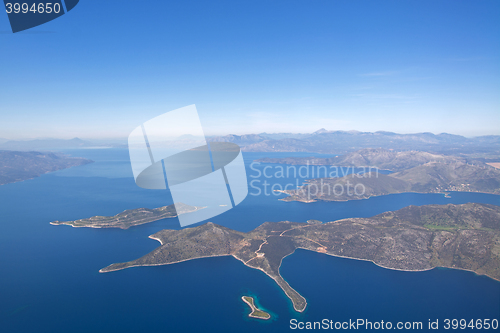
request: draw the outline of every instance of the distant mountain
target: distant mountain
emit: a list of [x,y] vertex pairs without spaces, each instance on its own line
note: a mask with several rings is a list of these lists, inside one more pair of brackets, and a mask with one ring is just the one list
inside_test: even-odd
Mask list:
[[239,145],[240,146],[245,146],[264,141],[268,139],[266,136],[264,136],[257,134],[250,134],[248,135],[233,135],[219,136],[209,137],[208,140],[210,142],[231,142]]
[[232,135],[213,137],[208,140],[232,142],[242,146],[242,151],[255,152],[313,152],[331,154],[341,154],[365,148],[381,148],[403,150],[422,150],[453,153],[468,153],[491,152],[492,149],[500,151],[500,136],[493,135],[468,138],[462,136],[443,133],[437,135],[432,133],[401,134],[381,131],[377,132],[341,131],[330,131],[322,129],[310,134],[293,134],[289,133],[275,134],[260,133],[240,136]]
[[319,134],[327,133],[331,132],[323,128],[321,128],[321,129],[314,132],[312,133],[315,134]]
[[23,140],[9,140],[0,144],[0,149],[5,150],[27,151],[32,150],[41,150],[64,149],[72,149],[89,147],[104,146],[110,146],[105,144],[92,142],[80,139],[81,138],[75,138],[67,140],[63,139],[58,139],[49,138],[45,139],[40,139],[21,141]]
[[312,134],[306,133],[267,133],[263,132],[258,134],[234,135],[233,134],[222,136],[213,136],[207,138],[209,142],[230,142],[235,143],[241,146],[245,146],[266,141],[272,140],[295,139],[302,139],[310,136]]
[[81,165],[82,165],[94,162],[87,159],[75,157],[69,157],[65,155],[46,152],[45,153],[32,151],[28,152],[14,151],[4,151],[0,150],[0,185],[21,181],[37,177],[46,173]]
[[[399,150],[416,150],[450,154],[473,154],[478,158],[485,157],[480,154],[489,154],[493,152],[500,157],[500,136],[492,135],[467,138],[462,136],[444,133],[438,134],[429,133],[403,134],[382,131],[374,132],[346,131],[330,131],[323,128],[312,133],[269,133],[217,136],[207,137],[207,142],[231,142],[239,145],[243,151],[252,152],[311,152],[329,154],[343,154],[366,148],[379,148]],[[49,138],[23,141],[19,140],[10,140],[0,139],[0,149],[7,150],[35,150],[70,149],[92,147],[112,147],[127,148],[127,138],[114,139],[84,140],[77,138],[66,140]],[[184,141],[195,138],[190,136],[182,136],[180,141]]]
[[251,152],[316,152],[314,151],[320,152],[317,147],[311,144],[307,141],[302,139],[286,138],[285,139],[275,140],[267,140],[250,145],[245,146],[241,149],[244,151]]
[[270,140],[293,139],[302,139],[307,137],[311,135],[310,133],[267,133],[263,132],[265,133],[260,133],[259,135],[266,138]]

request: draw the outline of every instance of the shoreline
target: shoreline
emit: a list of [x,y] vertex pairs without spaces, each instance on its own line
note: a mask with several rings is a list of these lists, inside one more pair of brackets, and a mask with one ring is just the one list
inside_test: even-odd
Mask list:
[[[259,257],[257,252],[260,248],[255,252],[257,256],[245,261],[232,253],[217,255],[202,256],[194,258],[190,258],[167,263],[149,264],[134,264],[124,267],[109,269],[105,269],[114,264],[112,264],[99,270],[100,273],[105,273],[133,267],[148,266],[157,266],[173,264],[191,260],[214,257],[231,256],[240,261],[246,266],[253,269],[257,269],[261,271],[267,276],[275,281],[278,286],[290,300],[295,311],[302,312],[306,309],[308,304],[306,298],[301,295],[298,291],[291,287],[287,281],[281,276],[280,271],[283,259],[294,253],[296,250],[280,259],[277,275],[271,274],[262,268],[255,266],[249,264],[252,260]],[[416,269],[410,269],[389,267],[369,259],[351,257],[338,254],[330,253],[326,251],[318,251],[317,249],[301,247],[299,246],[295,249],[299,249],[326,254],[330,256],[348,259],[358,260],[370,262],[381,268],[405,272],[422,272],[431,270],[435,268],[440,268],[453,269],[473,272],[476,276],[484,276],[500,282],[500,280],[483,273],[478,273],[470,269],[444,266],[430,266],[430,262],[428,268]],[[278,237],[294,237],[292,236],[283,235],[288,231],[296,228],[294,228],[283,231]],[[158,238],[151,235],[147,237],[156,240],[163,246],[163,242]],[[303,227],[310,227],[306,223]],[[265,239],[263,245],[266,241]],[[315,243],[322,245],[316,242]]]
[[[64,170],[69,169],[74,167],[83,166],[88,164],[95,163],[95,161],[81,157],[78,157],[63,153],[50,151],[44,150],[46,151],[37,151],[35,152],[48,153],[59,153],[65,157],[72,159],[78,159],[86,161],[86,163],[71,166],[62,168],[60,169],[50,171],[46,171],[44,172],[29,178],[25,178],[4,183],[0,183],[0,186],[5,185],[23,182],[39,178],[47,174],[53,173]],[[21,151],[24,152],[30,152],[28,151]],[[14,152],[16,151],[11,151]]]
[[[249,316],[249,317],[263,320],[267,320],[271,319],[271,315],[268,313],[259,309],[253,304],[246,300],[246,297],[251,298],[254,303],[255,303],[255,300],[252,298],[254,297],[246,296],[242,296],[241,298],[251,309],[251,313],[247,315]],[[254,312],[256,312],[259,311],[267,314],[269,316],[266,318],[253,315]]]
[[[99,270],[99,273],[107,273],[121,270],[134,267],[140,267],[159,266],[175,264],[192,260],[216,257],[223,257],[230,256],[241,262],[246,266],[250,268],[260,270],[268,277],[274,280],[278,286],[290,300],[295,311],[301,313],[307,308],[308,303],[306,298],[289,285],[289,284],[280,274],[279,276],[284,283],[299,296],[303,298],[305,303],[302,309],[297,308],[292,298],[280,284],[276,277],[270,275],[260,267],[255,267],[248,265],[241,259],[231,254],[226,254],[222,255],[216,255],[192,258],[169,263],[153,264],[144,264],[132,265],[125,267],[103,271],[106,267]],[[298,249],[314,252],[340,258],[369,262],[381,268],[391,270],[405,272],[422,272],[429,271],[433,269],[440,268],[459,270],[471,272],[478,276],[483,276],[499,282],[500,280],[484,274],[479,274],[473,270],[462,268],[440,266],[436,266],[425,269],[416,269],[414,270],[398,268],[387,267],[377,263],[372,260],[344,256],[333,254],[326,252],[320,252],[302,247],[298,247]],[[295,251],[282,258],[279,267],[280,268],[282,264],[282,260],[295,252]],[[148,237],[150,238],[161,242],[159,239],[152,237]]]
[[164,245],[160,239],[152,236],[151,234],[150,236],[147,237],[154,240],[155,240],[159,242],[160,242],[161,245]]
[[[158,221],[163,219],[174,218],[179,216],[179,215],[196,212],[197,211],[209,207],[207,206],[202,207],[192,206],[196,208],[190,211],[178,213],[172,216],[159,217],[150,221],[146,221],[148,218],[137,220],[134,222],[142,221],[146,222],[142,222],[126,226],[122,226],[115,224],[107,224],[109,225],[103,224],[100,225],[98,224],[76,225],[71,222],[74,222],[92,219],[92,217],[87,219],[81,219],[73,221],[65,221],[61,222],[57,221],[48,222],[52,225],[68,225],[72,227],[79,228],[93,228],[97,229],[114,228],[118,228],[124,230],[128,229],[128,228],[137,226]],[[119,213],[115,216],[122,214],[128,210],[124,210],[123,212]],[[114,223],[120,223],[119,221]],[[136,208],[139,209],[144,209],[142,208]],[[114,217],[113,215],[109,218]]]
[[381,268],[391,270],[405,272],[424,272],[439,268],[458,270],[471,272],[478,276],[483,276],[499,282],[500,282],[500,277],[499,279],[489,276],[485,274],[479,274],[472,270],[464,268],[451,267],[443,266],[436,266],[425,269],[418,269],[412,270],[408,269],[394,268],[384,266],[373,261],[373,260],[358,258],[344,256],[333,254],[326,252],[320,252],[300,247],[298,248],[304,250],[319,253],[335,257],[347,259],[363,261],[372,263],[377,266]]
[[[222,255],[215,255],[200,257],[185,259],[174,262],[169,263],[151,264],[144,264],[132,265],[125,267],[109,270],[104,271],[105,268],[110,266],[114,264],[112,264],[107,266],[99,270],[99,273],[105,273],[117,271],[129,268],[136,267],[145,267],[158,266],[169,265],[188,261],[192,260],[216,257],[234,256],[230,254],[224,254]],[[151,238],[156,240],[160,241],[159,240],[155,238]]]
[[[252,269],[256,269],[261,271],[267,276],[275,281],[278,286],[290,300],[295,311],[299,312],[303,312],[306,308],[308,304],[306,298],[289,285],[289,284],[280,274],[279,276],[288,287],[295,292],[301,297],[303,298],[305,303],[304,308],[300,309],[296,308],[295,304],[293,300],[289,294],[282,288],[276,277],[270,275],[260,267],[255,267],[248,265],[241,259],[237,257],[232,254],[226,254],[222,255],[215,255],[200,257],[186,259],[168,263],[152,264],[135,264],[124,267],[114,269],[104,270],[113,264],[107,266],[99,270],[99,273],[106,273],[123,270],[128,268],[139,267],[150,267],[157,266],[170,265],[184,262],[192,260],[208,258],[217,257],[221,257],[230,256],[243,263],[247,267]],[[160,239],[150,236],[147,237],[158,241],[163,245]],[[282,259],[279,266],[281,268]]]
[[274,191],[286,194],[289,196],[287,197],[278,199],[279,201],[290,202],[294,202],[311,203],[320,201],[327,202],[345,202],[357,200],[366,200],[371,198],[384,196],[391,195],[411,193],[414,194],[441,194],[445,196],[445,198],[451,198],[450,193],[454,192],[455,193],[474,193],[485,194],[496,195],[500,196],[500,193],[481,192],[477,191],[454,191],[432,192],[402,192],[382,194],[377,195],[373,195],[366,197],[358,197],[350,199],[340,200],[327,200],[319,198],[307,200],[286,200],[293,195],[281,190],[274,190]]
[[123,229],[125,228],[116,227],[112,227],[94,226],[95,225],[89,226],[79,225],[75,225],[68,223],[55,223],[59,221],[54,221],[49,223],[52,225],[67,225],[76,228],[85,228],[85,227],[98,229],[111,228],[118,228]]
[[[290,300],[295,311],[302,313],[307,307],[307,301],[305,297],[304,297],[289,285],[287,281],[280,275],[279,275],[283,281],[287,284],[290,289],[294,291],[303,298],[304,298],[305,304],[303,309],[296,309],[295,304],[292,299],[288,294],[280,285],[276,279],[276,278],[270,275],[261,268],[259,267],[254,267],[246,264],[242,259],[238,258],[233,255],[234,258],[240,261],[246,266],[250,268],[255,269],[262,271],[265,275],[274,280],[278,286],[285,294]],[[278,267],[281,267],[281,263],[280,261],[280,266]]]

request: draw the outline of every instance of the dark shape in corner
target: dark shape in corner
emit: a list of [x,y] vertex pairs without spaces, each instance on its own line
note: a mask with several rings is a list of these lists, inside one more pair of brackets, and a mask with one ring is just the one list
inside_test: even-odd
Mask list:
[[[55,0],[51,3],[40,2],[39,0],[23,0],[21,3],[10,0],[3,0],[13,33],[15,33],[29,29],[43,24],[53,20],[65,14],[64,4],[66,5],[66,10],[69,11],[75,7],[78,4],[79,0],[66,0],[63,4],[62,0]],[[16,5],[21,6],[16,9]]]

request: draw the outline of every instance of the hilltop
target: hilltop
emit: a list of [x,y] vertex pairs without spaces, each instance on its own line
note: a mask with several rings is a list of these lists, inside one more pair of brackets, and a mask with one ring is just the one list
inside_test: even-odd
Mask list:
[[371,132],[349,131],[329,131],[324,128],[312,133],[277,133],[273,134],[263,133],[257,134],[217,136],[209,138],[209,141],[233,142],[241,146],[243,151],[252,152],[312,152],[328,154],[343,154],[366,148],[378,148],[404,150],[421,150],[452,154],[472,154],[476,155],[489,154],[499,155],[500,145],[500,136],[494,135],[482,136],[471,138],[446,133],[436,134],[425,132],[426,133],[403,134],[383,131]]

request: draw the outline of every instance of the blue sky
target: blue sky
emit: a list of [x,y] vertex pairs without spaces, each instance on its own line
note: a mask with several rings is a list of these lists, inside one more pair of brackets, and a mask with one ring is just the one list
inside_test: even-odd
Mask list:
[[500,133],[500,1],[374,1],[339,0],[313,1],[224,1],[82,0],[75,9],[58,19],[25,32],[11,34],[7,14],[0,14],[0,137],[9,139],[38,137],[83,138],[125,137],[141,123],[165,112],[195,103],[207,135],[270,132],[311,132],[323,127],[330,130],[390,131],[402,133],[443,132],[472,136]]

